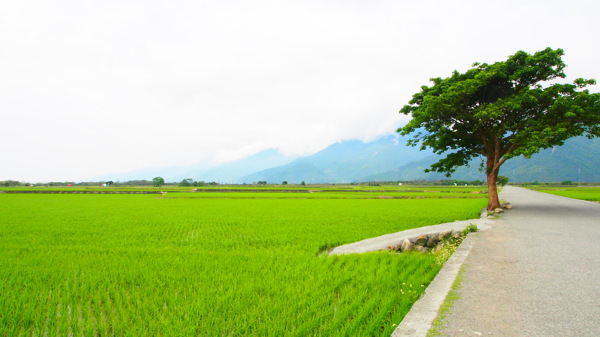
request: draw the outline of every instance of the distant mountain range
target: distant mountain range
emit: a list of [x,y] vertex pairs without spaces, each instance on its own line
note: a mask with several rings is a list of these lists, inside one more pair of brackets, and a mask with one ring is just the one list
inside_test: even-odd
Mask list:
[[[577,137],[569,140],[562,146],[543,150],[528,159],[520,157],[510,159],[500,168],[500,175],[508,176],[511,182],[559,182],[569,180],[575,182],[600,182],[600,139],[591,140],[584,137]],[[447,179],[442,173],[425,173],[424,170],[441,158],[435,154],[422,160],[409,163],[401,166],[390,171],[365,177],[361,180],[368,181],[430,180]],[[481,160],[473,160],[468,167],[461,167],[452,175],[451,179],[466,180],[486,180],[485,174],[480,170]]]
[[[265,180],[269,183],[279,183],[286,181],[291,184],[303,182],[310,183],[345,183],[375,181],[400,181],[449,179],[439,173],[425,173],[424,170],[440,158],[429,150],[419,151],[419,147],[409,147],[405,145],[408,138],[393,134],[370,142],[349,140],[336,143],[312,155],[296,158],[283,156],[278,150],[269,149],[243,159],[213,166],[194,165],[143,170],[117,175],[107,175],[104,179],[118,180],[151,179],[156,176],[161,176],[168,181],[179,181],[186,178],[202,181],[214,181],[222,183],[252,183]],[[511,182],[555,182],[569,180],[576,182],[600,182],[600,140],[578,137],[568,140],[563,146],[544,150],[529,159],[521,158],[514,158],[506,162],[501,169],[500,174],[509,177]],[[450,178],[461,180],[485,180],[485,174],[479,170],[481,160],[474,160],[470,166],[458,169]]]
[[141,180],[151,180],[155,177],[159,176],[164,178],[168,182],[174,182],[189,178],[199,181],[227,183],[238,183],[241,177],[270,168],[287,164],[297,158],[283,155],[277,149],[268,149],[242,159],[221,164],[204,163],[202,162],[188,165],[151,168],[125,172],[109,174],[90,179],[96,181],[104,181],[109,180],[118,181]]
[[239,182],[244,183],[250,183],[254,181],[280,182],[285,180],[291,183],[299,183],[303,180],[307,183],[347,183],[361,181],[366,177],[392,170],[402,165],[423,159],[433,154],[431,151],[422,151],[405,145],[408,138],[397,137],[393,134],[367,143],[357,140],[352,140],[336,143],[317,153],[309,156],[299,158],[286,165],[271,168],[242,177]]

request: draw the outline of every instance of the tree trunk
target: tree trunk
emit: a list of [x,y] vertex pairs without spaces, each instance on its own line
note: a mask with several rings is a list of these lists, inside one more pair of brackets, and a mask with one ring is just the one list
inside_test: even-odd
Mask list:
[[488,172],[487,176],[488,188],[488,203],[487,210],[490,211],[494,210],[496,208],[501,208],[497,187],[497,180],[499,169],[493,169]]

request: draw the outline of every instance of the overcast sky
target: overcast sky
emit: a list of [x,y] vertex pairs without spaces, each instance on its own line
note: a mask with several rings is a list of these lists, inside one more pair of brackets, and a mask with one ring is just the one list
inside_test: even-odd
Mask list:
[[600,43],[597,16],[600,11],[599,1],[406,1],[308,0],[198,1],[106,0],[100,1],[0,0],[0,180],[48,181],[83,180],[107,173],[208,161],[219,162],[240,158],[270,147],[289,155],[310,154],[338,141],[349,139],[369,140],[390,133],[407,121],[398,111],[432,77],[447,77],[454,70],[465,71],[475,61],[494,63],[522,49],[531,53],[548,47],[565,49],[568,76],[600,79]]

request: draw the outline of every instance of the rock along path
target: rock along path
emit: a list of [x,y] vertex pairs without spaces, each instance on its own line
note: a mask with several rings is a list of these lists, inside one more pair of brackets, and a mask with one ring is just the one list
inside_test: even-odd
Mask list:
[[506,186],[499,197],[513,204],[513,208],[494,222],[493,229],[473,235],[476,241],[463,266],[464,271],[461,287],[457,292],[459,297],[450,309],[440,334],[447,336],[600,336],[600,204],[561,197],[519,188]]

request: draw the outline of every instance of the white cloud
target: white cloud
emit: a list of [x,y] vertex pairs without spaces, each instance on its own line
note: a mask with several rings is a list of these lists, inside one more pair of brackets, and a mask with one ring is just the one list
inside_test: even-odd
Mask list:
[[596,2],[518,1],[424,1],[416,3],[393,1],[362,2],[358,1],[106,1],[101,2],[21,0],[0,4],[0,113],[2,118],[0,179],[45,180],[81,179],[109,172],[190,163],[197,161],[234,159],[273,146],[290,155],[308,154],[343,139],[369,140],[394,131],[406,119],[397,112],[430,77],[447,76],[453,69],[466,70],[474,61],[495,62],[521,49],[532,52],[548,47],[564,48],[572,77],[599,77],[598,52],[594,14],[600,9]]

